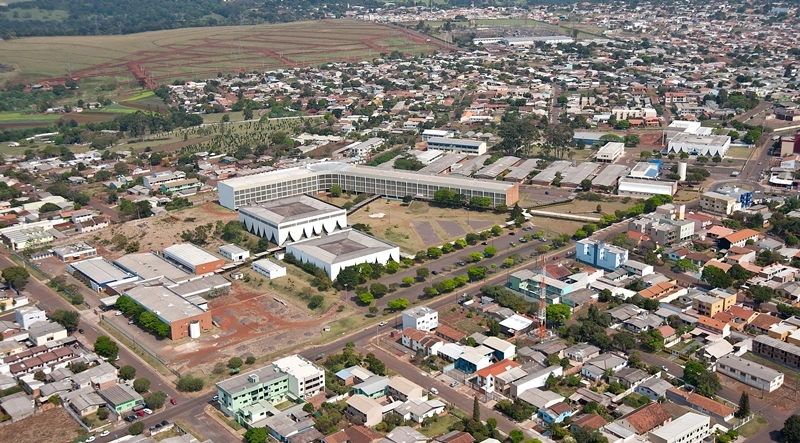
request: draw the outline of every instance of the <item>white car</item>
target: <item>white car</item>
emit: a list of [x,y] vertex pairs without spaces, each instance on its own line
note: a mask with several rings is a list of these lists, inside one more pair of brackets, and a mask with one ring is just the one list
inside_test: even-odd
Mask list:
[[104,437],[109,435],[110,433],[110,431],[106,430],[104,431],[100,434],[100,437]]
[[432,394],[437,395],[439,394],[438,389],[434,388],[431,388],[430,391]]
[[148,415],[150,415],[154,412],[151,409],[147,408],[143,409],[143,411]]
[[91,436],[84,441],[87,443],[89,443],[95,441],[96,437],[93,435]]
[[115,316],[120,316],[124,314],[120,311],[117,311],[115,314]]

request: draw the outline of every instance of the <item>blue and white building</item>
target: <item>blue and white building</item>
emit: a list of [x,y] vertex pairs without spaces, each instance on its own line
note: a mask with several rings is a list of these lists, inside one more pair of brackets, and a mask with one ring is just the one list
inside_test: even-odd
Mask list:
[[747,208],[753,204],[753,191],[737,187],[727,186],[723,186],[715,191],[716,193],[733,197],[740,203],[742,208]]
[[481,155],[485,154],[487,150],[487,146],[486,142],[478,140],[462,139],[458,139],[443,137],[431,137],[427,139],[428,149],[433,149],[471,155]]
[[592,239],[588,238],[577,241],[576,250],[576,259],[582,262],[607,271],[613,271],[621,267],[624,262],[628,260],[629,250],[605,243]]

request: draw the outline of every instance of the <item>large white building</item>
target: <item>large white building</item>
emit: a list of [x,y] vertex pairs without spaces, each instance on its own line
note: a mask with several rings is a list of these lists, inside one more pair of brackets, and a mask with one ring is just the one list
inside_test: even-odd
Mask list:
[[679,133],[672,137],[668,144],[668,152],[678,154],[685,152],[691,155],[714,156],[724,156],[730,147],[731,139],[729,136],[715,135],[702,135],[686,133]]
[[688,412],[660,428],[649,433],[650,441],[654,443],[701,443],[710,433],[710,417],[705,415],[692,412]]
[[437,311],[426,306],[419,306],[402,311],[403,330],[410,328],[428,332],[439,327],[438,318],[438,311]]
[[307,398],[312,397],[324,390],[325,386],[325,371],[311,362],[296,354],[274,361],[272,365],[280,371],[289,375],[289,391],[302,398]]
[[616,142],[609,142],[597,151],[596,158],[597,161],[606,162],[612,162],[624,154],[624,143]]
[[261,274],[270,279],[286,276],[286,267],[278,264],[270,260],[265,258],[260,260],[255,261],[252,265],[253,270]]
[[464,177],[421,174],[411,171],[393,170],[351,165],[337,162],[322,162],[302,167],[280,170],[222,181],[218,183],[220,204],[234,210],[242,206],[253,205],[267,201],[306,194],[316,194],[327,190],[336,183],[345,191],[395,198],[402,198],[406,196],[425,199],[433,199],[435,192],[440,189],[451,189],[466,196],[467,200],[474,196],[489,197],[492,201],[492,205],[505,204],[510,206],[517,202],[519,195],[519,184],[492,180],[478,180]]
[[347,226],[347,214],[345,210],[305,195],[290,197],[266,202],[253,206],[243,206],[239,208],[239,218],[247,230],[276,244],[282,245],[287,241],[298,241],[318,236],[324,233],[330,234]]
[[391,260],[400,262],[400,251],[398,247],[382,240],[367,235],[355,230],[344,230],[319,238],[287,244],[286,251],[302,262],[311,263],[320,268],[324,269],[332,280],[336,278],[341,270],[349,266],[365,263],[376,263],[385,264]]
[[487,143],[483,141],[466,139],[458,139],[443,137],[429,137],[427,140],[428,148],[471,155],[482,155],[486,153],[487,147]]
[[643,179],[626,177],[620,179],[617,192],[619,195],[643,198],[648,198],[657,195],[666,195],[673,196],[677,191],[677,182]]
[[720,373],[735,379],[743,383],[764,391],[771,392],[781,387],[784,382],[784,374],[778,371],[762,365],[742,358],[734,355],[728,354],[719,359],[716,363],[715,370]]

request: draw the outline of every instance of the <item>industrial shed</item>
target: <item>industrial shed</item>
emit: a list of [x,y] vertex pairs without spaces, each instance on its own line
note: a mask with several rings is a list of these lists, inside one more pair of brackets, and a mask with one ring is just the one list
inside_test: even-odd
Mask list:
[[213,272],[222,268],[224,261],[221,259],[190,243],[184,243],[171,246],[162,251],[165,259],[195,274],[204,274]]

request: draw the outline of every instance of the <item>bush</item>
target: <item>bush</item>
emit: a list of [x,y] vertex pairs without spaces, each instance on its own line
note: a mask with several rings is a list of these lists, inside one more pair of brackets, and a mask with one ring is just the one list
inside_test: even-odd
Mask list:
[[136,374],[136,370],[133,366],[127,365],[125,365],[119,369],[119,377],[125,380],[130,380],[134,379]]
[[247,365],[251,365],[255,363],[256,362],[256,358],[254,356],[250,356],[246,358],[245,362]]
[[151,381],[146,378],[137,378],[133,383],[133,387],[136,392],[140,394],[148,391],[151,385]]
[[131,425],[127,428],[127,431],[129,435],[139,435],[143,433],[144,429],[144,423],[142,422],[138,422]]
[[109,416],[109,412],[107,408],[103,407],[102,407],[97,410],[96,416],[97,414],[98,419],[102,420],[106,420]]
[[179,379],[177,385],[177,389],[182,392],[194,392],[201,391],[204,386],[204,380],[188,375]]
[[237,357],[232,357],[228,362],[227,366],[231,369],[235,369],[240,368],[243,364],[243,362],[241,358]]
[[144,399],[145,402],[150,409],[158,409],[164,406],[167,398],[167,394],[162,391],[157,391],[146,396]]

